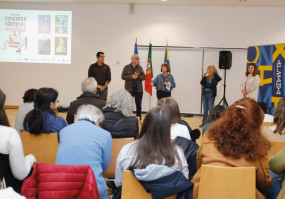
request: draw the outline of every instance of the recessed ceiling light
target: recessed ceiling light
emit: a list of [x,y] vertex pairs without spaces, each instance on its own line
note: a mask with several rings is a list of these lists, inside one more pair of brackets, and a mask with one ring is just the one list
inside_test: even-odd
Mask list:
[[161,0],[162,2],[166,2],[168,0]]

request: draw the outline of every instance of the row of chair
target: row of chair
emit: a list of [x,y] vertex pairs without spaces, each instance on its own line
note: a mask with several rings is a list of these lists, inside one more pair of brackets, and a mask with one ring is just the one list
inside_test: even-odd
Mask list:
[[[210,166],[202,165],[198,197],[200,199],[219,199],[223,198],[238,199],[254,199],[256,192],[256,186],[255,167],[224,167]],[[146,192],[142,185],[140,184],[129,170],[125,170],[123,175],[122,194],[122,199],[152,199],[151,194]],[[176,198],[176,194],[167,198],[168,199],[172,199]]]
[[[227,167],[215,167],[202,165],[201,175],[199,189],[199,199],[210,198],[246,198],[255,198],[255,168],[251,167],[239,167],[235,168]],[[37,162],[44,163],[54,164],[58,147],[58,142],[57,133],[34,135],[27,132],[21,132],[21,137],[25,155],[30,154],[34,154],[37,160]],[[126,199],[131,198],[151,198],[151,195],[145,191],[141,184],[137,181],[130,171],[124,171],[124,174],[122,190],[122,198]],[[114,178],[115,176],[116,159],[121,149],[124,145],[133,141],[133,138],[122,138],[120,139],[113,139],[111,161],[108,170],[102,175],[107,178]],[[272,147],[267,156],[271,156],[276,154],[285,146],[285,142],[272,142]],[[174,198],[177,196],[172,196],[168,198]]]
[[[31,134],[25,131],[20,134],[23,145],[24,153],[26,155],[30,154],[34,154],[38,163],[43,163],[54,164],[56,159],[56,156],[58,148],[58,142],[57,133],[52,133],[36,135]],[[109,178],[114,178],[115,176],[116,159],[122,147],[127,144],[135,140],[133,139],[135,138],[121,138],[119,139],[112,139],[112,144],[111,161],[109,166],[107,170],[103,175],[104,177]]]

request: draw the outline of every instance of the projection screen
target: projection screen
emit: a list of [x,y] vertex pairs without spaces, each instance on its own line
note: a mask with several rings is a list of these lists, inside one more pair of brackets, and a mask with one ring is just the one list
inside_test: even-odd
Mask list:
[[42,63],[71,64],[71,44],[72,22],[72,11],[53,11],[31,10],[14,10],[0,9],[0,62],[19,62]]

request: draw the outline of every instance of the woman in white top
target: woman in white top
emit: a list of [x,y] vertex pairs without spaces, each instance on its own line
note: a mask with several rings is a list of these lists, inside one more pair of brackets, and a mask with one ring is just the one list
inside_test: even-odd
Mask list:
[[240,88],[244,98],[246,98],[246,97],[254,99],[256,102],[258,98],[258,93],[260,81],[260,78],[257,72],[257,65],[254,63],[250,63],[248,66],[247,70],[240,86]]
[[29,174],[32,166],[36,161],[33,155],[24,156],[24,154],[21,139],[17,131],[9,126],[8,119],[4,109],[4,105],[6,96],[0,88],[0,161],[4,168],[4,176],[7,187],[12,187],[16,192],[20,193],[21,189],[22,180]]
[[164,165],[170,167],[178,171],[181,171],[187,180],[188,178],[188,167],[183,150],[178,146],[171,142],[170,137],[170,114],[169,109],[164,106],[159,106],[150,110],[144,119],[139,137],[137,140],[124,146],[121,150],[119,154],[116,162],[115,183],[118,188],[121,184],[122,186],[123,170],[134,168],[138,168],[141,169],[146,168],[149,164]]
[[190,132],[189,131],[186,125],[180,124],[181,119],[179,107],[176,101],[171,97],[166,97],[168,98],[163,98],[159,100],[157,105],[160,106],[165,106],[169,109],[171,114],[170,113],[171,127],[171,139],[175,139],[178,136],[186,138],[190,140],[191,140]]
[[19,133],[24,130],[24,125],[23,127],[24,120],[27,114],[34,109],[34,101],[37,90],[38,89],[27,89],[29,90],[25,91],[23,98],[23,101],[24,103],[20,105],[20,107],[18,109],[17,115],[15,123],[15,128]]
[[283,98],[278,102],[274,115],[274,125],[272,126],[267,126],[262,129],[262,132],[263,136],[267,138],[268,140],[273,141],[285,142],[285,98]]

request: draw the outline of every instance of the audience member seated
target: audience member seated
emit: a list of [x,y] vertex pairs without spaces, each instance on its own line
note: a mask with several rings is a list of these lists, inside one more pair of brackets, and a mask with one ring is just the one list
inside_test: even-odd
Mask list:
[[[284,175],[285,171],[285,146],[279,153],[274,156],[270,158],[269,163],[270,173],[272,177],[272,184],[268,192],[267,199],[276,199],[282,187],[284,187],[285,181]],[[281,197],[279,198],[284,198],[285,196]]]
[[117,138],[136,137],[138,133],[139,129],[138,125],[138,121],[137,119],[132,113],[134,106],[133,97],[124,89],[122,89],[112,94],[110,98],[107,101],[106,105],[103,110],[104,114],[104,120],[102,123],[102,128],[110,132],[113,138]]
[[270,126],[267,126],[262,129],[262,133],[268,140],[272,141],[276,141],[285,142],[285,102],[285,98],[283,98],[278,102],[274,115],[274,125]]
[[[138,139],[124,146],[121,150],[118,156],[116,164],[115,181],[116,186],[118,187],[122,185],[123,175],[123,170],[139,168],[140,169],[144,169],[148,166],[150,166],[150,173],[154,169],[160,168],[165,166],[175,171],[180,171],[188,180],[188,167],[183,150],[178,146],[171,142],[170,137],[170,125],[171,127],[170,116],[171,114],[168,108],[164,106],[159,106],[150,110],[146,116],[144,120],[142,125],[141,132]],[[163,175],[163,168],[161,171]]]
[[90,104],[95,106],[101,110],[102,112],[102,108],[105,106],[106,100],[102,98],[96,94],[97,88],[97,84],[96,80],[92,77],[89,77],[82,81],[81,85],[81,89],[83,93],[75,100],[70,103],[70,105],[66,118],[67,123],[70,124],[74,123],[74,116],[77,111],[78,107],[85,104]]
[[218,119],[223,115],[226,110],[227,109],[223,106],[221,105],[217,105],[211,109],[208,116],[202,131],[202,137],[204,134],[211,125]]
[[0,148],[0,161],[3,165],[5,182],[7,187],[12,187],[16,192],[20,193],[22,184],[22,180],[27,177],[31,170],[32,166],[36,161],[34,156],[30,155],[24,156],[24,154],[21,139],[18,132],[14,129],[10,127],[7,116],[4,107],[6,96],[0,89]]
[[[177,136],[184,137],[190,140],[191,140],[190,131],[189,133],[188,127],[182,124],[179,124],[179,121],[181,121],[181,119],[179,107],[176,101],[171,97],[166,97],[168,98],[163,98],[159,100],[157,105],[160,106],[162,105],[167,107],[170,111],[171,112],[170,116],[171,124],[171,139],[175,139]],[[183,123],[185,124],[186,123],[187,125],[187,122]],[[199,135],[198,138],[200,135],[199,133]]]
[[272,115],[268,114],[268,109],[266,103],[262,101],[259,101],[258,103],[262,110],[263,110],[264,114],[264,118],[263,122],[272,122],[274,121],[274,117]]
[[66,126],[66,123],[64,119],[55,115],[54,110],[57,102],[58,92],[52,88],[40,88],[37,92],[35,98],[34,105],[34,109],[30,112],[29,112],[25,118],[24,123],[24,129],[32,134],[38,135],[42,133],[49,133],[56,132],[58,133],[58,137],[60,140],[59,134],[60,130]]
[[23,101],[24,103],[19,106],[18,110],[15,123],[15,128],[19,133],[24,130],[24,125],[23,127],[24,120],[27,114],[34,109],[34,101],[37,90],[38,89],[30,89],[26,91],[25,92],[23,97]]
[[194,198],[198,198],[198,193],[201,169],[201,165],[219,166],[228,167],[256,167],[256,199],[263,199],[266,197],[261,193],[265,193],[271,184],[271,177],[269,173],[269,166],[267,153],[270,148],[270,142],[262,136],[260,130],[263,120],[263,113],[257,102],[249,98],[244,98],[234,103],[222,117],[212,125],[203,137],[202,143],[197,154],[197,166],[198,170],[191,181],[194,183]]
[[75,123],[70,125],[63,129],[60,133],[61,138],[56,159],[56,164],[67,165],[89,165],[92,169],[94,173],[98,187],[100,198],[103,199],[109,198],[107,196],[106,184],[102,175],[102,173],[106,171],[109,165],[111,158],[112,138],[109,132],[99,127],[104,118],[103,114],[99,109],[92,105],[88,104],[89,105],[83,105],[79,107],[76,114],[74,119]]

